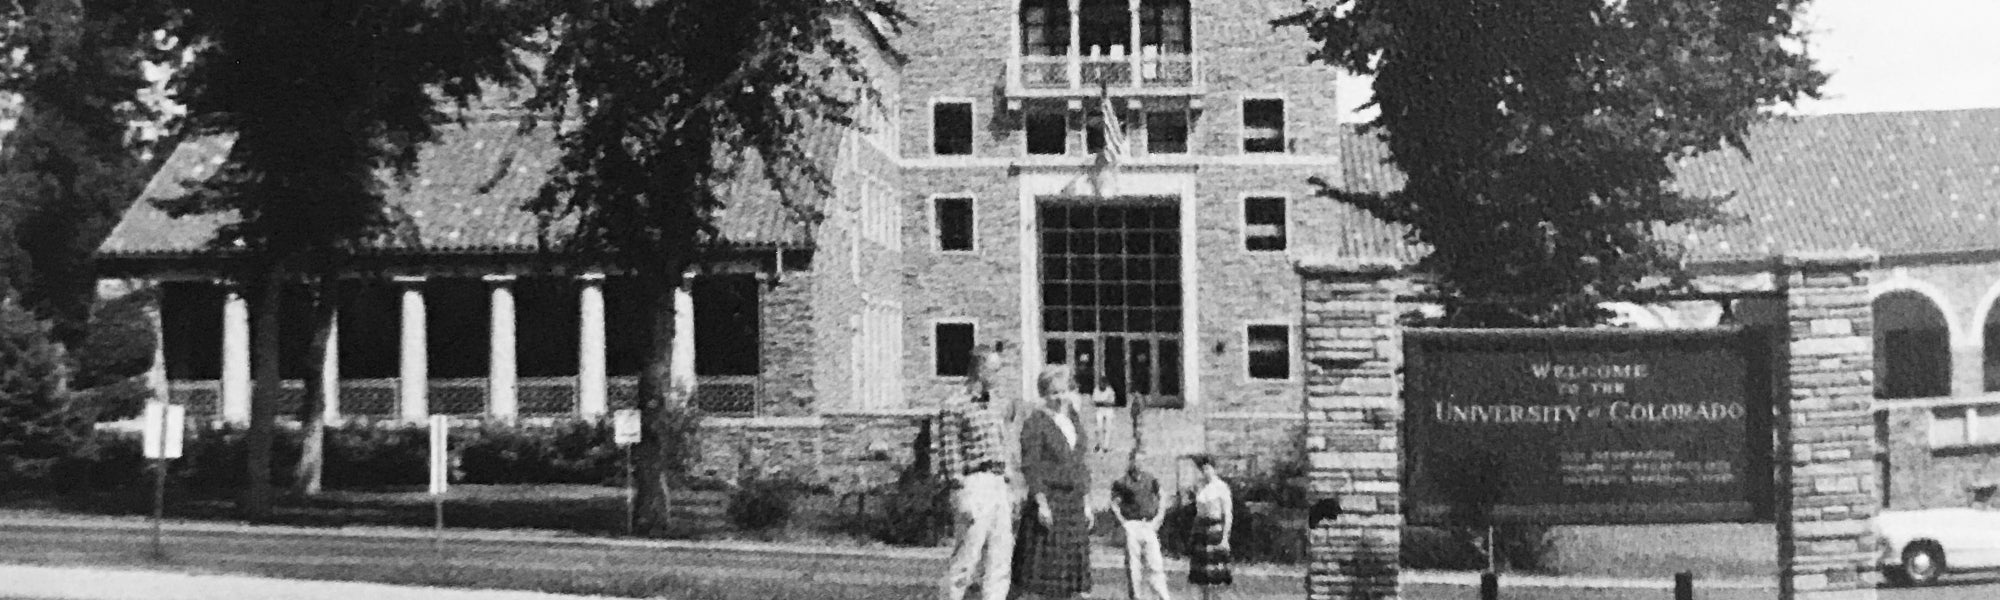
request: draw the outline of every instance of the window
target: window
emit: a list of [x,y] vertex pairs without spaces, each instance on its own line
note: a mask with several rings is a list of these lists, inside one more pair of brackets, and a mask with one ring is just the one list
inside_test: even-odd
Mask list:
[[1027,150],[1029,154],[1042,155],[1061,155],[1067,153],[1066,143],[1068,136],[1067,115],[1060,113],[1030,113],[1026,119]]
[[1284,101],[1280,99],[1246,99],[1243,103],[1243,148],[1245,152],[1258,153],[1275,153],[1286,151]]
[[1119,56],[1131,50],[1131,18],[1126,0],[1080,0],[1078,20],[1079,25],[1078,38],[1082,46],[1082,52],[1087,55],[1096,54]]
[[973,202],[971,198],[955,197],[957,198],[938,198],[935,202],[936,228],[938,239],[938,248],[942,251],[974,251],[975,245]]
[[1179,111],[1149,113],[1146,118],[1147,152],[1154,154],[1178,154],[1187,152],[1188,126],[1187,113]]
[[1141,6],[1141,43],[1148,51],[1169,54],[1186,54],[1190,52],[1189,37],[1188,0],[1145,0]]
[[1069,31],[1070,20],[1067,0],[1025,0],[1021,11],[1023,52],[1032,56],[1067,56],[1070,38]]
[[1248,327],[1246,350],[1249,376],[1254,379],[1290,379],[1290,331],[1287,325],[1252,325]]
[[697,375],[730,376],[759,374],[761,369],[759,293],[761,287],[752,275],[707,275],[694,278],[691,293],[694,307],[695,365]]
[[970,375],[971,356],[975,343],[975,329],[972,323],[959,322],[955,323],[937,323],[934,330],[935,364],[935,375],[943,377],[961,377]]
[[969,155],[973,153],[973,112],[971,103],[962,101],[937,102],[933,107],[933,131],[934,153],[938,155]]
[[1988,445],[2000,445],[2000,405],[1974,405],[1970,406],[1952,406],[1933,409],[1930,431],[1931,446],[1935,448]]
[[1245,249],[1251,251],[1284,251],[1287,245],[1286,208],[1286,200],[1281,197],[1250,197],[1244,199],[1244,237]]

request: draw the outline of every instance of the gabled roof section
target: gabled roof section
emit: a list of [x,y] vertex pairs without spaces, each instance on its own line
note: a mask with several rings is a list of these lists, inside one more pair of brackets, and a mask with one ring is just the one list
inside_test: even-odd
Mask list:
[[[1744,222],[1683,235],[1696,263],[1763,259],[1779,252],[1872,248],[1885,257],[1946,254],[2000,249],[2000,109],[1969,110],[1825,115],[1773,121],[1755,128],[1747,140],[1750,157],[1729,149],[1682,162],[1676,168],[1678,189],[1697,194],[1735,194],[1724,209],[1746,218]],[[1386,162],[1387,148],[1372,134],[1349,128],[1343,141],[1343,178],[1347,190],[1382,193],[1402,188],[1404,175]]]
[[[391,186],[387,200],[410,218],[419,245],[415,248],[381,248],[382,253],[443,254],[522,254],[540,251],[544,234],[538,217],[523,207],[536,195],[560,154],[547,128],[520,135],[515,122],[494,120],[444,128],[440,141],[423,148],[418,169],[405,186]],[[231,217],[212,214],[173,219],[154,205],[154,201],[183,194],[182,181],[210,176],[222,163],[233,140],[222,136],[183,141],[150,181],[141,198],[131,206],[98,251],[111,258],[157,258],[190,257],[205,253],[216,229]],[[811,246],[810,234],[756,172],[746,171],[739,181],[725,186],[727,207],[717,218],[726,244],[741,248],[801,248]],[[814,156],[830,169],[840,152],[839,131],[828,129],[808,141]],[[561,241],[571,230],[559,222],[547,231],[551,243]]]

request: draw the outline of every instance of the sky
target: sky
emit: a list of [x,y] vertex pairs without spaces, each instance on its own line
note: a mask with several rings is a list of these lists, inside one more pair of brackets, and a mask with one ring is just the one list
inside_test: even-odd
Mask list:
[[[1808,51],[1832,77],[1822,91],[1825,99],[1803,101],[1796,112],[1811,114],[1929,110],[2000,107],[2000,0],[1813,0],[1803,19],[1809,33]],[[1344,76],[1335,89],[1346,121],[1365,121],[1373,115],[1352,112],[1367,101],[1368,81]]]

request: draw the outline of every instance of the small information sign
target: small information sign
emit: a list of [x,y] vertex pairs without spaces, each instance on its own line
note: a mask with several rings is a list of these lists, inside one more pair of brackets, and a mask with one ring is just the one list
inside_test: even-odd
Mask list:
[[635,409],[621,409],[614,412],[613,418],[614,432],[614,442],[621,446],[629,446],[639,443],[641,436],[641,423],[640,412]]
[[182,456],[185,425],[185,410],[184,406],[157,402],[151,402],[146,405],[143,422],[144,428],[142,444],[145,458],[154,459],[176,459]]
[[429,483],[428,494],[441,495],[447,492],[449,475],[451,468],[448,449],[449,420],[446,415],[430,415],[430,428]]

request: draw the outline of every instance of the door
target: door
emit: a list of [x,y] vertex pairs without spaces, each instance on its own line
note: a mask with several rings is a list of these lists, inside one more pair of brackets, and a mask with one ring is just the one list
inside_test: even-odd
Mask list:
[[1182,361],[1181,335],[1180,224],[1178,203],[1172,198],[1052,199],[1039,205],[1040,283],[1045,359],[1051,363],[1072,365],[1077,371],[1079,388],[1092,391],[1101,381],[1113,388],[1120,406],[1139,401],[1150,407],[1182,407],[1180,382]]

